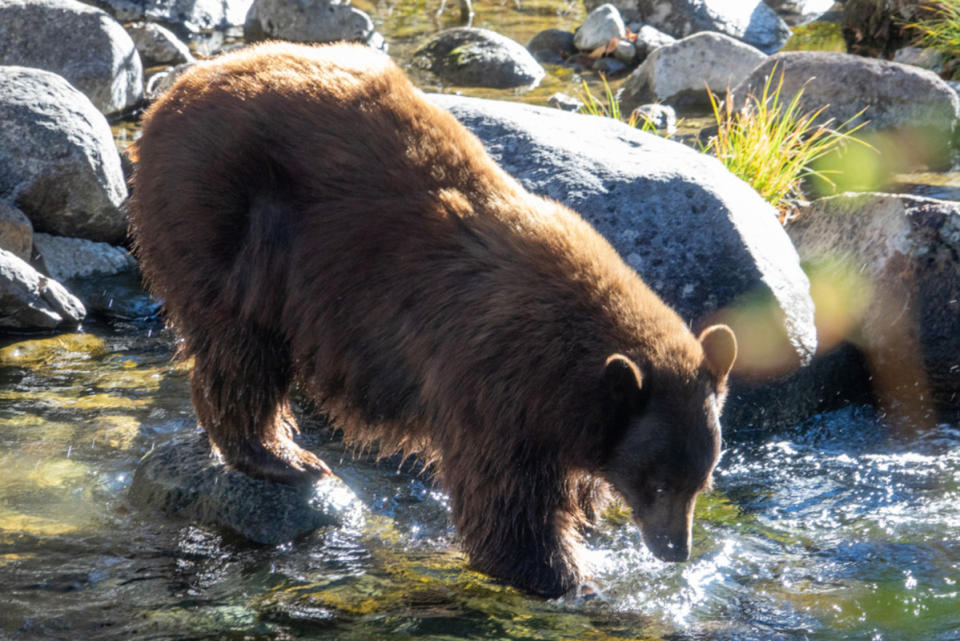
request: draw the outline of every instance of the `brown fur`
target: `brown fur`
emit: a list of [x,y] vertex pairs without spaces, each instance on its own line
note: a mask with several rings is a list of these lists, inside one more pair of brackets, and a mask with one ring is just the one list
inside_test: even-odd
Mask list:
[[[689,505],[708,479],[719,452],[717,413],[736,346],[727,328],[713,328],[701,344],[585,221],[558,203],[529,194],[489,158],[479,141],[446,112],[430,103],[385,56],[363,47],[265,44],[196,65],[146,114],[132,205],[133,233],[144,273],[182,337],[182,353],[194,357],[193,398],[200,422],[228,463],[256,476],[292,482],[328,472],[322,461],[293,444],[287,392],[294,380],[334,418],[348,440],[380,443],[380,452],[418,452],[437,466],[440,481],[450,495],[456,526],[475,567],[513,584],[543,594],[557,595],[582,581],[578,530],[593,518],[610,480],[631,504],[654,552],[677,556],[671,537],[689,536]],[[656,514],[653,482],[665,484],[673,507]]]

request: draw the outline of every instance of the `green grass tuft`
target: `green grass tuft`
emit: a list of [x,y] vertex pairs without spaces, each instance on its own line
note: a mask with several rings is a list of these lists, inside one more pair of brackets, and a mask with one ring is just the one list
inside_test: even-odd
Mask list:
[[839,151],[851,142],[868,145],[852,135],[866,123],[851,125],[863,112],[834,128],[832,119],[819,123],[826,106],[804,114],[801,110],[802,88],[787,103],[782,99],[783,75],[781,71],[777,85],[772,84],[777,71],[774,66],[759,96],[750,95],[741,109],[735,111],[729,88],[723,101],[708,91],[718,130],[701,149],[714,155],[733,173],[748,183],[766,200],[779,209],[781,222],[786,222],[804,200],[802,188],[807,178],[818,177],[833,186],[829,171],[815,169],[816,161]]
[[960,77],[960,0],[942,0],[923,6],[930,16],[907,26],[919,32],[919,44],[936,50],[943,54],[946,60],[944,72],[945,77],[956,79]]

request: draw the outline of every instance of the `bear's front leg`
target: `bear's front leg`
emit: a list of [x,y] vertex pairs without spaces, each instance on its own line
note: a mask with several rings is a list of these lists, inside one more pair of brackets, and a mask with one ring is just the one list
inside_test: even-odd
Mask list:
[[472,567],[517,588],[548,597],[557,597],[580,585],[584,579],[580,556],[581,547],[575,493],[569,492],[563,476],[551,472],[546,461],[519,461],[509,456],[492,460],[475,454],[471,456],[444,458],[444,480],[450,495],[455,522]]
[[192,377],[192,399],[201,426],[206,430],[211,442],[228,465],[254,478],[290,484],[309,483],[332,473],[327,465],[312,453],[298,446],[293,440],[296,424],[289,407],[288,396],[291,377],[285,345],[261,332],[222,327],[216,329],[216,336],[189,350],[196,357]]

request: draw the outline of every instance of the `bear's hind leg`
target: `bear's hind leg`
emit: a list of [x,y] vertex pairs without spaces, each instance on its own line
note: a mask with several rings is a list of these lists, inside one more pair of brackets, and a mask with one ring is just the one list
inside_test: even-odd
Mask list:
[[296,422],[290,410],[288,398],[291,375],[289,351],[284,343],[262,331],[212,326],[206,336],[187,345],[187,352],[196,358],[192,378],[192,398],[199,422],[227,464],[251,477],[293,484],[308,483],[331,473],[326,464],[312,453],[298,446],[293,440],[293,433],[297,431]]

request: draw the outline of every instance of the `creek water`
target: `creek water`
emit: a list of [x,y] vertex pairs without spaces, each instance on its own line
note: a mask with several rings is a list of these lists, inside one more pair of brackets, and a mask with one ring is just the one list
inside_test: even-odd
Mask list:
[[197,428],[189,399],[186,368],[173,360],[174,340],[157,324],[89,326],[86,333],[8,341],[0,350],[0,638],[9,639],[617,639],[833,639],[957,641],[960,628],[960,424],[942,424],[913,434],[889,430],[869,408],[850,408],[774,434],[728,431],[714,491],[698,500],[692,560],[684,564],[665,564],[651,557],[623,510],[611,508],[586,540],[602,596],[587,601],[572,595],[552,602],[530,597],[470,571],[456,546],[444,495],[416,468],[354,456],[326,431],[305,434],[304,443],[321,454],[370,508],[361,525],[323,531],[275,548],[249,544],[225,531],[200,526],[129,505],[126,495],[139,459],[153,447]]
[[[456,545],[445,497],[417,467],[355,456],[326,431],[304,433],[303,443],[321,454],[370,508],[361,525],[325,531],[274,548],[249,544],[225,531],[184,522],[130,505],[126,495],[140,457],[171,438],[197,430],[184,367],[173,360],[174,340],[157,322],[88,325],[84,333],[38,338],[4,338],[0,344],[0,639],[515,639],[830,640],[834,639],[958,641],[960,630],[960,423],[945,423],[910,433],[889,429],[870,408],[849,408],[776,433],[728,430],[714,491],[698,500],[692,560],[680,565],[661,563],[648,552],[624,511],[611,508],[586,540],[602,596],[587,600],[573,596],[547,601],[530,597],[470,571]],[[490,27],[523,43],[542,28],[573,28],[583,19],[583,5],[553,0],[523,0],[519,5],[475,1],[475,25]],[[437,30],[433,2],[357,3],[374,17],[398,59],[405,59],[422,36]],[[544,103],[550,92],[575,90],[579,81],[570,70],[553,68],[540,87],[530,92],[466,90],[467,94]],[[942,197],[957,198],[955,175],[927,174],[905,181]],[[137,134],[136,128],[116,128],[121,147]],[[457,9],[452,1],[439,26],[454,26]]]

